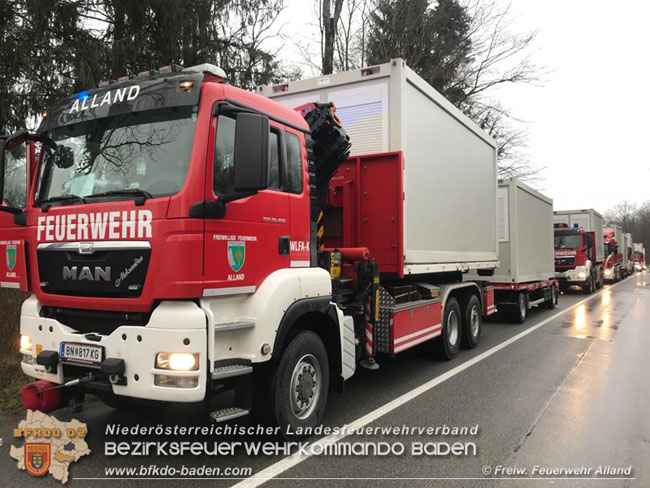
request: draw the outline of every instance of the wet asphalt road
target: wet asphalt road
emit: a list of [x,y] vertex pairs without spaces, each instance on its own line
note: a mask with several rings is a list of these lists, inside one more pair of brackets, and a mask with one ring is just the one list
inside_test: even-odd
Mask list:
[[[385,486],[529,486],[650,486],[650,275],[642,273],[589,298],[579,293],[562,294],[557,310],[533,310],[524,326],[496,320],[486,321],[478,348],[463,352],[452,362],[437,361],[426,344],[394,358],[382,358],[379,371],[359,371],[346,385],[346,395],[331,392],[324,425],[339,426],[357,421],[372,427],[478,426],[478,435],[449,436],[412,434],[392,435],[351,435],[340,442],[385,442],[406,447],[403,455],[373,456],[315,456],[302,460],[280,456],[247,456],[242,452],[228,457],[104,457],[104,440],[120,440],[103,434],[107,423],[126,425],[208,425],[195,410],[117,412],[92,399],[79,414],[67,409],[55,413],[63,421],[74,417],[88,424],[88,443],[94,453],[70,465],[71,486],[247,485],[254,486],[268,479],[266,486],[357,486],[371,484]],[[197,467],[202,466],[252,468],[255,479],[187,480],[127,479],[106,479],[105,467],[137,467],[144,465]],[[50,476],[38,480],[17,469],[8,452],[13,430],[22,416],[3,416],[0,425],[0,486],[59,486]],[[475,443],[477,455],[412,456],[413,442]],[[534,468],[581,468],[592,472],[581,476],[540,474]],[[605,479],[596,479],[597,467],[632,468],[632,474],[610,475]],[[440,382],[411,399],[409,393],[432,380]],[[270,440],[276,442],[277,438],[235,438],[240,441]],[[371,414],[382,406],[388,412],[381,416]],[[252,420],[238,419],[238,425],[251,425]],[[498,473],[498,469],[516,469],[520,472]],[[137,439],[149,441],[157,439],[153,436]],[[189,439],[166,437],[165,441]]]

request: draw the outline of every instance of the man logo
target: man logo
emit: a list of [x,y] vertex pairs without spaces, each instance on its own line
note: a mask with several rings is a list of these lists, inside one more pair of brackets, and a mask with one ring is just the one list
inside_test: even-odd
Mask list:
[[13,271],[15,267],[16,263],[17,249],[15,245],[7,245],[6,248],[6,261],[7,267],[9,271]]
[[31,474],[35,476],[41,476],[48,472],[50,467],[51,455],[51,445],[48,443],[24,443],[24,449],[25,469]]
[[229,241],[227,248],[227,254],[229,265],[236,274],[244,266],[246,252],[245,247],[245,241]]
[[81,281],[85,280],[90,281],[111,281],[111,267],[109,266],[104,268],[96,266],[94,270],[87,266],[81,267],[80,271],[77,266],[67,267],[69,266],[64,266],[62,272],[62,280],[68,280]]

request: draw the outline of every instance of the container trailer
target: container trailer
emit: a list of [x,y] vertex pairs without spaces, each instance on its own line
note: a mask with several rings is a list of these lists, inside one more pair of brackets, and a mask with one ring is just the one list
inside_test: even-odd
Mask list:
[[625,269],[626,275],[631,275],[634,271],[634,249],[633,238],[631,233],[624,233],[624,247],[623,251],[625,256],[625,259],[627,264]]
[[499,181],[497,196],[497,234],[499,245],[499,266],[492,276],[482,277],[475,273],[470,273],[471,279],[490,284],[494,287],[496,309],[520,323],[524,322],[530,308],[536,305],[555,309],[558,298],[559,286],[555,277],[553,223],[553,201],[517,179],[509,178]]

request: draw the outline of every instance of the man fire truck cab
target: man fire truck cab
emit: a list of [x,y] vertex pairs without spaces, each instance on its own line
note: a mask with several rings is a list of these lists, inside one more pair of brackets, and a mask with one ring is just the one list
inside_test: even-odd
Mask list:
[[[252,407],[264,419],[284,429],[318,425],[322,416],[330,387],[340,390],[360,362],[373,370],[379,346],[392,355],[434,338],[441,357],[451,360],[461,346],[475,347],[481,335],[481,317],[495,312],[492,287],[462,280],[461,271],[480,268],[489,273],[496,267],[496,144],[460,113],[462,134],[486,157],[476,166],[488,177],[476,181],[480,187],[477,222],[485,229],[490,253],[472,255],[471,263],[411,267],[422,276],[416,283],[403,279],[402,230],[386,246],[400,267],[391,276],[391,286],[381,287],[378,267],[366,247],[319,248],[322,197],[327,198],[329,178],[346,159],[351,145],[330,104],[311,103],[294,110],[259,95],[226,84],[223,70],[208,64],[187,68],[172,66],[119,79],[60,101],[44,118],[36,135],[22,131],[0,140],[0,252],[7,256],[1,285],[32,292],[22,306],[20,329],[23,373],[75,394],[94,393],[110,406],[129,406],[130,400],[213,404],[212,399],[224,391],[235,391],[231,406],[209,409],[215,422],[247,415]],[[395,208],[383,208],[376,230],[397,229],[404,199],[401,186],[402,158],[400,151],[380,155],[375,167],[364,161],[363,175],[390,169],[395,186],[373,201],[395,203]],[[375,68],[374,75],[403,68],[400,60]],[[451,105],[419,81],[423,90],[440,103]],[[430,279],[438,269],[447,281]],[[460,171],[469,157],[449,168]],[[427,159],[421,170],[433,175]],[[449,117],[450,107],[438,116]]]
[[588,294],[593,293],[596,288],[602,286],[600,274],[595,265],[596,259],[595,232],[586,231],[576,225],[572,227],[565,223],[554,223],[555,263],[556,277],[559,281],[561,290],[565,290],[573,286],[579,286]]

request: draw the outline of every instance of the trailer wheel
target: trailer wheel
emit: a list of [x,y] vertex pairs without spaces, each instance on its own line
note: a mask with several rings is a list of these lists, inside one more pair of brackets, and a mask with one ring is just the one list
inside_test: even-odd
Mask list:
[[461,328],[462,320],[460,307],[456,298],[450,297],[444,307],[442,321],[442,332],[439,340],[434,343],[437,349],[438,355],[445,360],[450,360],[456,357],[459,351],[461,339]]
[[517,303],[513,312],[513,317],[514,322],[519,324],[524,323],[528,315],[528,300],[525,292],[518,292]]
[[548,300],[545,304],[545,308],[551,309],[555,309],[558,303],[557,291],[555,286],[551,286],[551,295],[550,300]]
[[465,308],[463,311],[463,323],[462,346],[469,349],[475,348],[479,341],[482,327],[482,320],[481,305],[477,296],[472,294],[465,304]]
[[[271,422],[280,427],[284,437],[289,426],[293,432],[301,428],[312,427],[320,424],[327,400],[329,385],[329,366],[327,354],[324,344],[318,335],[310,331],[305,331],[298,334],[287,347],[279,364],[271,376],[269,387],[269,402]],[[291,438],[301,438],[295,435]]]

